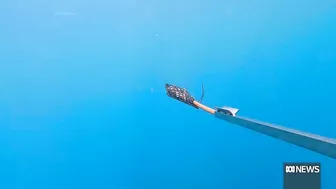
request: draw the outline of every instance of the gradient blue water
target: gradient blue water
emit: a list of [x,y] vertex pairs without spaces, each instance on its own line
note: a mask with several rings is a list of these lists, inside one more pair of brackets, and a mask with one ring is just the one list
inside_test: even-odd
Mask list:
[[290,161],[313,161],[322,163],[323,189],[335,189],[336,162],[331,159],[224,122],[166,97],[163,84],[167,82],[188,88],[197,98],[200,94],[200,87],[203,82],[206,90],[204,103],[210,106],[228,105],[242,109],[240,115],[275,123],[331,137],[336,137],[335,105],[336,84],[336,2],[331,0],[319,1],[288,0],[224,1],[133,0],[113,1],[102,0],[88,1],[65,0],[61,1],[23,0],[0,3],[0,188],[8,189],[99,188],[133,189],[182,188],[271,188],[282,189],[282,163]]

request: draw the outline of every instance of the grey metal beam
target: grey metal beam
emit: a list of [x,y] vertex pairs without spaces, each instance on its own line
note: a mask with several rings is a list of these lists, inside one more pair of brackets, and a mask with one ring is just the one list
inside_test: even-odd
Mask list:
[[304,132],[288,128],[251,119],[237,116],[228,115],[218,111],[215,111],[215,115],[216,117],[236,125],[238,125],[249,129],[281,140],[307,149],[327,156],[336,159],[336,140]]

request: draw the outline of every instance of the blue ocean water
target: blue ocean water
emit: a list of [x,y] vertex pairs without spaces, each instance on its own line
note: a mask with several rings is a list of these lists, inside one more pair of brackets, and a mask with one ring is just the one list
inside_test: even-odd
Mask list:
[[225,105],[242,109],[240,115],[330,137],[336,137],[335,105],[336,87],[336,2],[331,0],[320,1],[286,0],[190,1],[119,0],[115,1],[100,0],[90,1],[63,0],[59,1],[21,0],[0,3],[0,189],[70,189],[79,188],[120,189],[239,188],[282,189],[282,166],[284,162],[322,162],[322,189],[335,189],[336,161],[323,156],[225,122],[201,111],[194,109],[167,97],[164,90],[164,82],[186,87],[196,98],[200,96],[202,82],[207,90],[203,102],[211,107]]

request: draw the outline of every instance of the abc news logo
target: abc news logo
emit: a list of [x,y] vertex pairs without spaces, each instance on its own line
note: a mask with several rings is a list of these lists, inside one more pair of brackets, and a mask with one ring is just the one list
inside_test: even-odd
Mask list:
[[307,162],[303,163],[284,163],[283,168],[283,185],[284,189],[316,189],[321,189],[321,164],[319,163],[310,163]]
[[285,173],[293,173],[310,174],[315,174],[313,173],[317,174],[320,173],[320,166],[318,165],[286,165],[285,168]]

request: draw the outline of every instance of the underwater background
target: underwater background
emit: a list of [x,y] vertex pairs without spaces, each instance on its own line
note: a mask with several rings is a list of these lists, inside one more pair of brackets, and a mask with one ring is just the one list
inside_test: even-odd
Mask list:
[[53,1],[33,0],[0,1],[0,189],[72,189],[76,188],[123,189],[204,189],[238,188],[281,189],[283,176],[282,167],[284,162],[320,162],[322,166],[322,189],[335,189],[336,161],[330,158],[225,122],[210,115],[167,97],[164,88],[164,82],[187,88],[197,99],[201,94],[201,84],[205,86],[204,104],[211,106],[229,106],[241,109],[239,115],[293,128],[329,137],[336,138],[335,100],[336,90],[336,1],[244,0],[233,1],[199,0],[119,0],[115,1],[101,0],[90,1],[68,0]]

